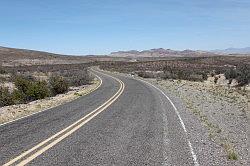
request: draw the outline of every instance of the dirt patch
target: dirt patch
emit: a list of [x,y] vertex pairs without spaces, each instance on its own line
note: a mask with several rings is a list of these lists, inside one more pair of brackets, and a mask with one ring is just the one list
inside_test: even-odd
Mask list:
[[4,123],[23,117],[31,114],[37,112],[51,108],[68,102],[74,100],[91,92],[97,88],[100,83],[100,80],[96,79],[95,78],[91,85],[86,85],[78,87],[74,87],[70,88],[70,91],[64,94],[60,94],[53,97],[48,98],[40,100],[38,100],[25,104],[21,104],[9,106],[1,107],[0,110],[0,124]]

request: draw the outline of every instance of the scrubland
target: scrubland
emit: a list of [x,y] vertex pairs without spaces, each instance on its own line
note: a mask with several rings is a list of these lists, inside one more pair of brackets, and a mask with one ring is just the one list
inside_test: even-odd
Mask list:
[[84,94],[85,92],[90,90],[97,86],[98,82],[97,80],[94,80],[94,76],[90,74],[87,68],[90,65],[86,64],[72,64],[64,65],[62,64],[58,65],[55,64],[51,65],[26,66],[10,67],[0,67],[0,82],[0,119],[1,123],[5,122],[45,109],[70,101]]

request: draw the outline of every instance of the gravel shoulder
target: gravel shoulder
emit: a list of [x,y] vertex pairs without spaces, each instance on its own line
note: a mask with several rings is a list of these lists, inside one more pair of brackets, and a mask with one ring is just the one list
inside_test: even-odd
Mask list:
[[0,124],[1,124],[15,120],[22,117],[30,115],[34,113],[49,109],[71,101],[76,99],[87,94],[91,92],[97,88],[101,81],[96,78],[95,78],[92,83],[93,84],[76,87],[71,87],[68,93],[62,94],[56,95],[56,96],[43,99],[34,101],[26,104],[21,104],[8,106],[2,107],[0,109]]
[[249,114],[248,105],[249,101],[248,98],[249,92],[242,93],[234,89],[228,89],[222,86],[211,85],[206,83],[174,80],[143,79],[154,84],[166,92],[166,93],[173,101],[180,113],[187,128],[191,142],[194,145],[194,149],[197,154],[200,165],[249,165],[248,156],[248,145],[247,132],[248,125],[247,114]]
[[[221,85],[212,84],[208,81],[202,82],[195,82],[183,80],[166,80],[147,78],[143,78],[136,76],[132,76],[137,79],[142,79],[155,85],[165,92],[170,98],[177,108],[186,126],[188,132],[188,136],[198,158],[198,163],[201,165],[213,165],[220,166],[224,165],[237,166],[243,165],[245,166],[250,165],[248,148],[250,144],[248,139],[250,126],[249,122],[250,114],[249,106],[250,92],[248,88],[246,91],[239,90],[235,88],[231,88]],[[117,72],[112,73],[118,73],[122,75],[131,77],[131,75]]]

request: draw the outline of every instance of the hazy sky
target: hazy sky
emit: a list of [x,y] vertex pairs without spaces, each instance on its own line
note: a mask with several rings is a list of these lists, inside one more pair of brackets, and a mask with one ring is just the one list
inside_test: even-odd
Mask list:
[[137,49],[140,50],[153,48],[190,49],[201,49],[206,50],[219,48],[236,47],[243,47],[250,46],[250,0],[39,0],[0,0],[0,45],[10,47],[26,48],[68,54],[105,54],[112,51]]

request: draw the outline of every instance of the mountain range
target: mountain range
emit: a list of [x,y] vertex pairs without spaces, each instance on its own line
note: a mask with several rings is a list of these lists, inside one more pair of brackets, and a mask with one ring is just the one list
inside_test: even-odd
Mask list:
[[143,57],[197,57],[212,56],[216,56],[217,54],[211,52],[203,51],[186,50],[180,51],[173,50],[169,49],[159,48],[157,49],[153,49],[140,51],[134,50],[126,51],[122,51],[114,52],[110,53],[110,56],[115,57],[131,57],[129,58],[138,57],[136,58]]
[[215,50],[211,50],[211,52],[222,54],[250,54],[250,47],[247,47],[243,48],[229,48],[222,50],[219,49]]
[[80,63],[84,63],[97,60],[99,61],[106,60],[104,61],[115,60],[127,60],[127,58],[137,59],[138,58],[157,58],[159,59],[181,57],[205,57],[222,55],[226,55],[241,56],[242,54],[246,54],[250,55],[250,47],[240,49],[236,48],[230,48],[223,50],[204,51],[196,50],[186,50],[180,51],[168,49],[161,48],[139,51],[135,50],[125,51],[121,51],[113,52],[106,56],[73,56],[57,54],[47,52],[31,50],[2,47],[0,45],[0,61],[1,65],[23,65],[46,64],[57,64]]

